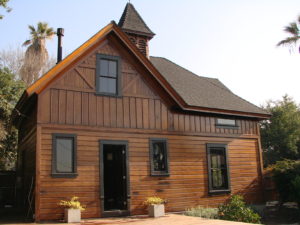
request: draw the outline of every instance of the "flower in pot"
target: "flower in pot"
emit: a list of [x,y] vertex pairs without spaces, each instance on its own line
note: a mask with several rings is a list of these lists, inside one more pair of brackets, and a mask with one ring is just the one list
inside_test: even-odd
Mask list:
[[81,211],[85,210],[85,209],[78,200],[78,197],[74,196],[68,201],[62,200],[61,200],[59,204],[61,206],[65,207],[65,212],[64,217],[66,222],[69,223],[76,222],[80,222],[81,220]]
[[159,197],[149,197],[143,202],[145,203],[143,204],[148,206],[148,213],[150,217],[160,217],[165,215],[165,210],[164,203],[167,202],[163,199]]

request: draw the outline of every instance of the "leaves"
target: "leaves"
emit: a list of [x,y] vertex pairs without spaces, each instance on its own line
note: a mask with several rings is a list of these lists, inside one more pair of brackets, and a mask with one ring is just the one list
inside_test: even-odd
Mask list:
[[0,169],[9,169],[7,165],[13,165],[16,160],[17,138],[17,130],[11,127],[11,123],[10,119],[11,117],[11,113],[15,106],[19,98],[23,92],[25,86],[23,82],[19,80],[16,80],[15,75],[10,72],[7,68],[0,68],[0,129]]
[[[10,12],[12,9],[7,6],[7,3],[10,1],[8,0],[0,0],[0,7],[2,7],[7,11],[5,12]],[[3,19],[3,15],[0,15],[0,19]]]
[[261,132],[262,144],[264,152],[264,162],[265,166],[272,164],[279,160],[286,159],[295,159],[299,158],[300,154],[300,110],[298,106],[291,97],[285,95],[282,100],[278,101],[269,101],[263,108],[272,114],[271,118],[267,120],[261,122]]
[[282,40],[276,44],[278,45],[276,46],[287,46],[291,52],[296,45],[297,43],[300,39],[300,28],[299,30],[300,22],[300,15],[297,19],[297,21],[295,22],[290,23],[288,26],[284,27],[284,31],[290,35],[290,37],[285,38],[287,39]]

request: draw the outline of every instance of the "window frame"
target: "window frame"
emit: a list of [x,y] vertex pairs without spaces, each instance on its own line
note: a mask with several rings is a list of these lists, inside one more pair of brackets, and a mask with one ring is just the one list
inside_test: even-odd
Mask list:
[[[206,144],[207,156],[207,162],[208,168],[207,166],[208,172],[208,190],[209,194],[216,194],[229,193],[231,192],[230,175],[229,165],[228,154],[228,148],[227,144],[213,143],[208,143]],[[211,152],[211,148],[224,148],[225,153],[226,171],[227,181],[228,187],[224,189],[216,189],[212,187],[212,182],[211,163],[211,156],[210,158]]]
[[[215,125],[217,128],[221,128],[234,129],[239,129],[239,126],[237,125],[237,121],[236,119],[226,118],[216,118],[215,121]],[[224,124],[218,122],[219,119],[226,120],[232,120],[236,123],[234,124],[236,125]]]
[[[150,175],[153,176],[169,176],[170,174],[169,166],[168,145],[168,139],[164,138],[150,138],[149,141],[150,146],[149,150],[150,156]],[[166,170],[164,171],[154,171],[153,156],[153,144],[157,142],[163,142],[165,147],[165,160]]]
[[[75,134],[53,133],[55,134],[52,134],[52,171],[51,176],[57,178],[73,178],[78,176],[77,171],[77,135]],[[57,139],[59,139],[60,138],[73,139],[73,158],[72,156],[73,171],[71,172],[61,172],[57,171],[56,166],[57,168],[57,153],[56,155],[57,149]]]
[[[96,95],[100,95],[109,96],[119,97],[122,95],[121,90],[121,57],[117,56],[108,55],[102,54],[97,54],[96,57],[96,71],[95,75],[96,87],[95,93],[96,91]],[[105,60],[116,61],[117,68],[115,69],[117,70],[116,75],[116,93],[103,92],[99,91],[100,87],[100,76],[101,78],[100,71],[100,61],[101,59]],[[103,75],[102,77],[104,77]]]

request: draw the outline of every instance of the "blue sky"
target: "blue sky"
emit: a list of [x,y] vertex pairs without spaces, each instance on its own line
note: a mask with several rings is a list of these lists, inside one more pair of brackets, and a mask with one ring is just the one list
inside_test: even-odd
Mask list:
[[[300,103],[299,79],[300,71],[300,54],[290,54],[288,49],[275,47],[276,43],[287,36],[282,30],[284,26],[295,20],[300,13],[300,0],[212,0],[208,1],[200,0],[131,0],[135,7],[149,27],[157,34],[150,42],[150,55],[165,57],[201,76],[214,77],[220,80],[236,94],[253,103],[259,105],[270,99],[280,99],[284,94],[288,94]],[[0,50],[13,46],[21,45],[29,36],[28,25],[35,25],[39,21],[44,21],[54,28],[61,27],[65,28],[65,36],[63,41],[64,55],[68,54],[79,46],[112,20],[118,21],[128,0],[90,0],[86,1],[72,0],[28,0],[24,1],[18,0],[10,0],[9,5],[13,10],[9,13],[0,12],[6,16],[0,23]],[[51,55],[56,55],[56,38],[48,42],[48,50]]]

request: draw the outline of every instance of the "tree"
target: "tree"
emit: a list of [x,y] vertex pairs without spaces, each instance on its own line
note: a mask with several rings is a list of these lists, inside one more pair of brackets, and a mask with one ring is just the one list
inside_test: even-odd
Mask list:
[[[16,79],[21,79],[22,81],[22,75],[21,77],[20,71],[24,63],[25,53],[24,49],[20,47],[16,46],[9,46],[5,49],[0,50],[0,66],[8,68],[12,73],[16,75]],[[53,56],[49,56],[47,61],[43,66],[38,76],[42,75],[50,69],[56,64],[56,57],[52,55]]]
[[[300,39],[300,15],[297,19],[297,21],[290,23],[288,26],[284,27],[284,31],[288,33],[290,36],[285,39],[280,41],[277,45],[278,46],[285,46],[289,47],[290,51],[293,50],[294,46],[295,48],[297,44]],[[299,48],[299,54],[300,52],[300,46]]]
[[[7,4],[9,1],[10,0],[0,0],[0,7],[2,7],[7,11],[5,12],[10,12],[11,10],[12,9],[8,7]],[[3,15],[0,15],[0,19],[3,19]]]
[[8,165],[13,165],[16,159],[17,139],[17,133],[16,129],[12,127],[11,120],[11,113],[24,90],[25,84],[21,81],[16,79],[16,76],[8,69],[4,67],[0,67],[0,128],[0,169],[8,169]]
[[261,125],[261,131],[262,145],[264,152],[264,161],[265,166],[272,164],[279,160],[286,159],[299,159],[300,155],[300,112],[299,107],[290,96],[285,95],[281,101],[269,101],[264,108],[272,114],[271,118],[262,122]]
[[48,27],[48,23],[39,22],[36,29],[34,26],[29,25],[29,27],[31,38],[25,41],[23,45],[25,46],[29,45],[25,53],[24,63],[20,71],[21,76],[23,81],[28,85],[32,84],[36,80],[37,80],[42,69],[48,59],[48,53],[45,44],[47,39],[51,39],[55,33],[51,27]]

